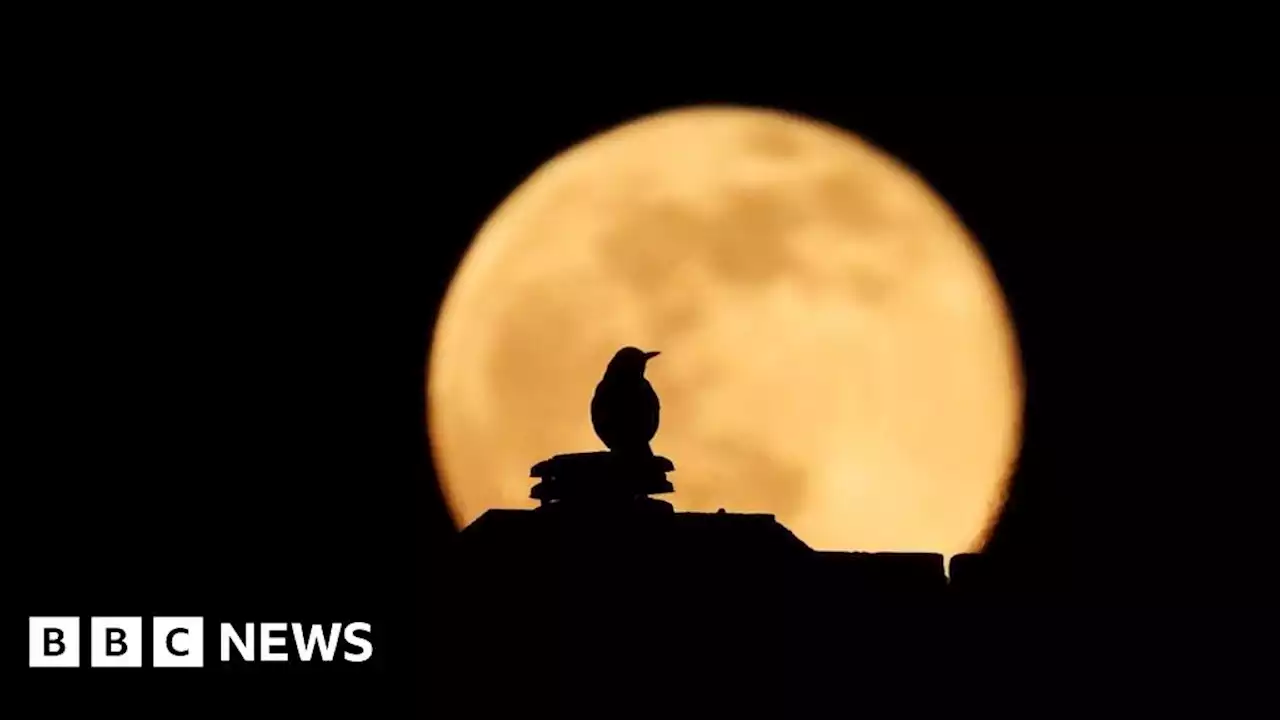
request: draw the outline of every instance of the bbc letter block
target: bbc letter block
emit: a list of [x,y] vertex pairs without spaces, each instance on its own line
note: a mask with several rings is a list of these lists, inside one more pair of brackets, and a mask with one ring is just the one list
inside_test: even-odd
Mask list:
[[142,617],[92,617],[90,633],[91,667],[142,667]]
[[204,652],[203,647],[203,617],[154,617],[153,622],[152,646],[153,667],[175,667],[196,668],[203,667]]
[[29,667],[78,667],[80,660],[79,631],[79,617],[29,617]]

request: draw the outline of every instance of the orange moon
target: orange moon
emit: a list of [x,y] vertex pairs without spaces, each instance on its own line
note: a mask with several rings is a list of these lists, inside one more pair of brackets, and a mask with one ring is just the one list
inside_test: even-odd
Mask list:
[[1015,335],[999,285],[974,238],[924,181],[895,159],[847,131],[807,118],[765,109],[707,106],[653,114],[595,136],[546,162],[501,204],[478,232],[451,282],[434,331],[427,381],[430,444],[441,485],[456,522],[465,526],[491,507],[531,507],[529,468],[554,454],[602,449],[589,420],[590,397],[612,353],[626,344],[661,352],[646,372],[664,407],[653,450],[673,460],[676,510],[769,513],[816,549],[961,553],[979,548],[1001,508],[1021,439],[1024,384]]

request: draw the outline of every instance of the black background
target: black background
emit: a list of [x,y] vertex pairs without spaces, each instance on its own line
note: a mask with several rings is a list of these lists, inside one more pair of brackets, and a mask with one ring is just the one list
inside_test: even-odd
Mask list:
[[[1043,579],[1049,602],[1068,609],[1117,605],[1232,608],[1270,603],[1272,360],[1277,118],[1271,100],[1211,98],[1007,97],[857,97],[836,92],[819,95],[620,92],[614,97],[533,91],[413,95],[370,85],[304,91],[290,85],[117,85],[68,89],[30,107],[9,243],[11,396],[17,409],[7,509],[24,615],[205,615],[208,657],[216,659],[217,621],[372,622],[376,653],[368,665],[208,666],[181,684],[204,703],[269,694],[286,707],[383,702],[446,705],[450,694],[430,683],[434,616],[433,566],[451,526],[436,489],[425,440],[423,381],[433,317],[457,261],[484,217],[537,165],[581,139],[639,114],[692,102],[750,102],[803,112],[856,131],[913,167],[947,199],[983,244],[1012,305],[1028,381],[1025,447],[1013,495],[989,548]],[[153,687],[159,673],[144,668],[104,691]],[[30,671],[55,688],[88,681],[83,667],[69,681],[61,671]]]

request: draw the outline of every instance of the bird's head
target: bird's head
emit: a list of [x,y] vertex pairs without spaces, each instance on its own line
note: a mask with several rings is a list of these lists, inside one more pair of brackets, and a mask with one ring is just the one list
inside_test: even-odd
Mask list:
[[647,362],[652,358],[660,354],[658,351],[646,352],[633,347],[624,347],[615,354],[609,364],[607,373],[628,375],[633,374],[643,375]]

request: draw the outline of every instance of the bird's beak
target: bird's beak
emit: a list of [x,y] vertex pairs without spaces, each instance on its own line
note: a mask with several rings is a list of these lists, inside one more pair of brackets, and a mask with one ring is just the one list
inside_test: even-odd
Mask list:
[[658,350],[644,353],[644,357],[646,361],[661,354]]

